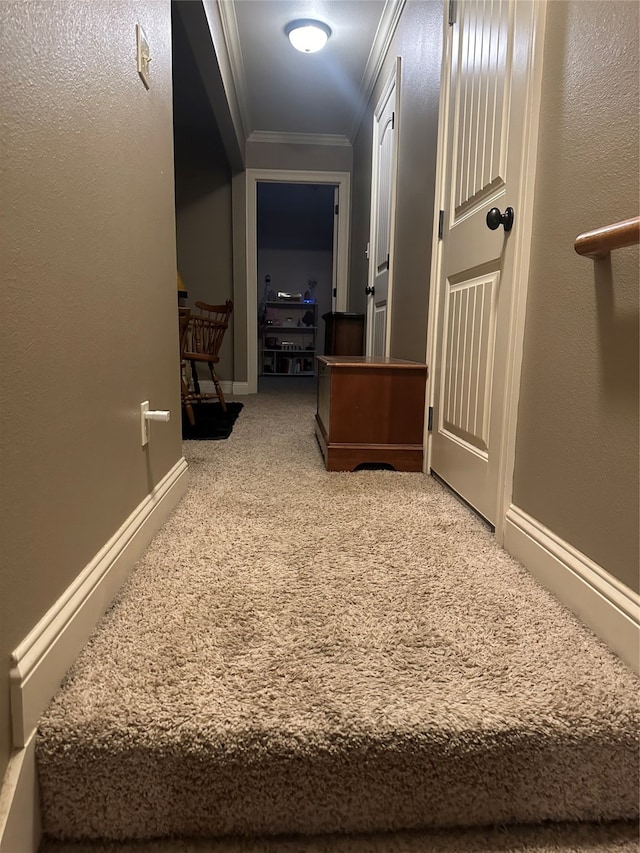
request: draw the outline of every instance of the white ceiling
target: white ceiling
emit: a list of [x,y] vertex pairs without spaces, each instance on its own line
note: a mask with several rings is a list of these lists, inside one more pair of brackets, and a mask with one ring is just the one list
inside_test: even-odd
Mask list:
[[[405,0],[222,0],[219,4],[234,82],[246,135],[249,140],[306,141],[345,144],[353,140]],[[286,24],[298,18],[315,18],[329,25],[332,34],[325,48],[317,54],[302,54],[291,46],[285,33]]]

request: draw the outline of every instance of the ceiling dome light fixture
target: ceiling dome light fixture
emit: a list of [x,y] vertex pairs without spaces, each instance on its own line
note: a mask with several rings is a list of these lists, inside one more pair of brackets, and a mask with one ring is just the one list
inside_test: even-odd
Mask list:
[[325,45],[331,33],[331,29],[324,23],[310,19],[302,19],[294,21],[287,25],[285,31],[293,47],[302,52],[309,53],[313,53],[322,49]]

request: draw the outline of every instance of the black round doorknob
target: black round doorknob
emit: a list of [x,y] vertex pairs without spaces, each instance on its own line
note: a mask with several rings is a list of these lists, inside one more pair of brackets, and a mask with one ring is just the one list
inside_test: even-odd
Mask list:
[[371,286],[367,285],[365,288],[365,293],[368,295],[374,295],[375,293],[375,286]]
[[504,228],[505,232],[509,232],[512,228],[514,220],[514,211],[512,207],[507,207],[503,214],[496,206],[495,208],[490,209],[486,217],[486,224],[490,230],[496,230],[501,224]]

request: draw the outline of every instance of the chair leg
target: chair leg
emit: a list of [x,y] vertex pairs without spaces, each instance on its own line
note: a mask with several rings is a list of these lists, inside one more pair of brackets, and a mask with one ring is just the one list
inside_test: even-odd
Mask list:
[[190,402],[186,401],[184,404],[187,416],[190,426],[195,427],[195,418],[194,414],[193,409]]
[[226,402],[223,394],[219,380],[213,366],[213,364],[209,363],[209,367],[211,375],[216,391],[218,397],[223,411],[226,412],[227,408]]
[[182,405],[184,406],[189,422],[192,427],[195,426],[195,416],[189,398],[189,391],[187,383],[185,379],[184,370],[185,369],[183,364],[181,364],[180,376],[181,380],[181,391]]
[[192,359],[190,363],[191,364],[191,368],[193,381],[194,385],[194,392],[198,395],[200,395],[200,388],[198,379],[196,362]]

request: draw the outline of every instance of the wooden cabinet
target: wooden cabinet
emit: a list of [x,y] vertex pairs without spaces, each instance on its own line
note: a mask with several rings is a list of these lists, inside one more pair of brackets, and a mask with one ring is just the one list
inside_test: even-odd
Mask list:
[[265,303],[265,310],[260,329],[260,371],[262,375],[279,375],[314,376],[316,363],[315,364],[317,332],[317,303],[274,301]]
[[421,471],[423,467],[423,442],[427,364],[391,358],[365,357],[318,356],[318,389],[316,423],[316,433],[328,471],[353,470],[360,465],[369,463],[389,465],[399,471]]
[[324,355],[360,356],[364,355],[365,329],[365,314],[342,312],[330,312],[322,315],[325,325],[325,342]]

